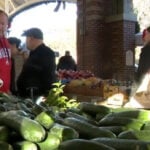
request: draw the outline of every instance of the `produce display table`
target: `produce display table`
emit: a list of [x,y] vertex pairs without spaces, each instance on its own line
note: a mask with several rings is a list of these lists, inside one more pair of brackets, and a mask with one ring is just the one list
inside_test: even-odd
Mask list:
[[[108,100],[108,103],[111,104],[119,105],[123,105],[124,101],[124,99],[126,99],[128,94],[126,89],[127,87],[127,83],[123,81],[117,81],[114,79],[107,79],[105,80],[101,78],[94,76],[91,72],[87,71],[73,71],[59,70],[58,72],[58,76],[64,85],[65,84],[64,90],[64,94],[70,98],[77,99],[75,100],[81,101],[96,102],[100,102]],[[120,96],[120,93],[124,94]],[[113,94],[114,95],[116,96],[113,97]]]
[[67,85],[66,85],[64,89],[64,93],[67,97],[75,99],[78,101],[82,102],[83,101],[99,103],[100,104],[122,106],[127,100],[127,96],[126,96],[124,91],[118,86],[112,86],[108,84],[102,84],[99,86],[93,87],[83,86],[85,85],[79,86],[70,86],[69,84]]

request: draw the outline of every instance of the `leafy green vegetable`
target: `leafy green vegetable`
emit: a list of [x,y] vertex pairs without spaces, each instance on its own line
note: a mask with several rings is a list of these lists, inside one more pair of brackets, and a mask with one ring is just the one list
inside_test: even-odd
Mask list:
[[54,86],[49,92],[48,97],[47,95],[45,103],[49,106],[56,106],[61,108],[65,108],[76,107],[78,106],[78,104],[75,99],[68,99],[68,97],[63,95],[64,91],[63,88],[64,90],[65,85],[61,83],[61,81],[57,82],[52,85]]

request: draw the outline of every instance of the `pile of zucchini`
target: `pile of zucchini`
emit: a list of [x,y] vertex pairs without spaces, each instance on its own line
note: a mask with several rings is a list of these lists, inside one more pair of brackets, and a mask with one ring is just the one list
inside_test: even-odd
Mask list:
[[42,101],[38,104],[30,99],[21,99],[17,97],[3,93],[1,93],[0,96],[0,150],[83,150],[146,150],[150,150],[150,111],[148,110],[129,108],[118,108],[114,109],[102,105],[98,105],[88,102],[81,102],[77,105],[73,105],[70,107],[64,107],[49,105],[50,101],[47,103]]

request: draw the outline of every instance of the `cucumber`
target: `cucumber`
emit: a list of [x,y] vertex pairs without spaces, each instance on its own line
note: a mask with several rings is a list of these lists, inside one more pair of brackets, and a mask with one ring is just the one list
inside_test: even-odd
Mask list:
[[50,129],[51,126],[52,128],[53,123],[54,125],[55,120],[52,114],[50,114],[52,113],[48,111],[44,111],[42,112],[36,116],[34,120],[36,120],[38,122],[44,127],[48,130]]
[[13,103],[18,102],[18,101],[17,97],[14,96],[6,93],[4,92],[0,92],[0,102],[3,103]]
[[71,139],[73,140],[68,140],[63,142],[59,145],[58,150],[115,150],[115,149],[111,147],[104,144],[98,143],[93,141],[82,139]]
[[108,116],[105,117],[99,121],[99,126],[115,126],[113,125],[117,126],[115,125],[120,126],[124,126],[128,129],[132,129],[139,130],[143,127],[144,123],[143,121],[136,119],[124,117],[106,117]]
[[80,120],[76,118],[69,117],[64,119],[64,124],[73,128],[78,132],[80,137],[82,136],[88,139],[92,138],[101,137],[110,137],[114,138],[117,136],[114,133],[108,130],[101,129],[93,125],[82,120]]
[[149,121],[145,122],[145,123],[142,128],[142,130],[150,130],[150,121]]
[[70,112],[72,112],[78,114],[80,114],[81,116],[82,113],[80,109],[75,107],[76,108],[70,107],[72,108],[69,108],[65,111]]
[[27,107],[24,103],[20,102],[16,104],[18,109],[22,110],[30,114],[32,114],[32,113],[31,109]]
[[48,110],[46,108],[40,105],[35,104],[32,108],[32,113],[35,115],[37,115],[41,113],[42,112]]
[[3,103],[3,105],[6,111],[14,110],[18,109],[16,107],[16,104],[15,103],[7,102],[8,103]]
[[17,132],[26,140],[33,142],[38,142],[42,141],[45,137],[46,133],[45,129],[36,121],[24,116],[18,115],[14,113],[13,113],[10,111],[6,112],[4,112],[0,113],[0,125],[4,125],[9,127],[13,129]]
[[28,141],[20,141],[13,144],[13,146],[14,150],[38,150],[38,148],[36,144],[32,142]]
[[79,107],[80,110],[84,112],[86,112],[92,115],[92,116],[96,116],[97,113],[100,113],[107,114],[111,112],[111,108],[109,108],[103,105],[99,105],[88,102],[81,102],[78,107]]
[[130,110],[118,112],[109,113],[109,114],[105,116],[107,117],[126,117],[138,119],[144,121],[149,121],[150,119],[150,111],[149,110],[137,109],[132,109],[134,110]]
[[98,123],[102,118],[106,116],[108,114],[98,113],[97,112],[95,119]]
[[71,112],[67,112],[66,115],[67,117],[71,117],[76,118],[80,120],[84,120],[84,121],[97,126],[98,125],[96,121],[94,119],[90,119],[84,116]]
[[102,129],[109,130],[112,132],[117,135],[122,132],[127,130],[126,127],[122,126],[102,126],[98,128]]
[[33,100],[29,98],[27,98],[23,101],[25,105],[29,108],[34,108],[32,107],[36,105],[35,102],[31,101]]
[[131,108],[123,107],[120,107],[116,108],[111,108],[112,112],[120,112],[129,111],[132,110],[130,111],[135,110],[139,110],[136,108]]
[[62,111],[59,112],[55,114],[55,119],[57,117],[66,118],[66,114],[68,113],[64,112],[60,112]]
[[74,129],[68,126],[62,125],[57,123],[56,122],[50,130],[50,133],[57,135],[61,140],[62,141],[68,140],[71,139],[79,138],[79,133]]
[[[24,110],[11,110],[11,111],[4,112],[2,113],[3,114],[3,113],[10,113],[14,115],[28,116],[28,114]],[[1,114],[1,113],[0,114]]]
[[139,141],[141,140],[126,139],[120,139],[114,138],[116,139],[112,138],[96,138],[91,140],[99,143],[105,144],[114,148],[117,150],[150,150],[150,144],[149,142]]
[[139,140],[146,141],[150,142],[150,131],[148,130],[139,130],[141,131],[137,130],[127,130],[129,131],[124,131],[119,134],[118,137],[118,138],[125,139],[134,139]]
[[5,112],[6,110],[7,109],[3,106],[4,105],[0,103],[0,112]]
[[0,150],[16,150],[14,149],[13,149],[12,145],[6,142],[2,141],[0,141]]
[[9,140],[10,132],[9,128],[6,126],[0,126],[0,141],[8,141]]
[[15,143],[19,141],[23,141],[24,140],[22,136],[17,132],[13,130],[11,130],[8,143],[12,144]]
[[59,146],[61,141],[58,136],[49,132],[48,132],[47,136],[45,140],[41,142],[38,142],[37,145],[39,146],[40,150],[57,150],[58,146]]

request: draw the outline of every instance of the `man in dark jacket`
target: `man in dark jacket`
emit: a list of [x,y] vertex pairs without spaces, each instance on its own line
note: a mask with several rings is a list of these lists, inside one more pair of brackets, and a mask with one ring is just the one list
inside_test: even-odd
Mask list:
[[144,45],[142,49],[141,50],[140,58],[139,60],[139,64],[138,66],[136,79],[139,84],[143,78],[145,74],[149,72],[150,74],[150,27],[149,27],[143,31],[143,38],[142,36],[144,44]]
[[62,56],[59,60],[57,67],[57,70],[61,69],[61,70],[65,69],[66,70],[72,70],[76,71],[77,70],[77,66],[74,59],[73,58],[70,54],[70,51],[66,51],[64,56]]
[[52,85],[52,83],[56,82],[56,73],[55,54],[52,49],[51,49],[44,44],[43,41],[43,34],[41,30],[37,28],[33,28],[26,30],[23,34],[23,36],[26,36],[26,43],[27,47],[30,51],[30,53],[29,57],[26,61],[20,74],[17,81],[18,92],[19,96],[24,97],[30,97],[32,98],[33,96],[38,97],[38,96],[47,95],[48,91],[51,89]]

